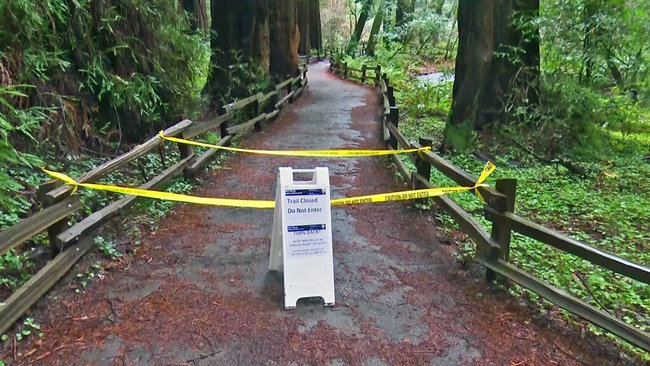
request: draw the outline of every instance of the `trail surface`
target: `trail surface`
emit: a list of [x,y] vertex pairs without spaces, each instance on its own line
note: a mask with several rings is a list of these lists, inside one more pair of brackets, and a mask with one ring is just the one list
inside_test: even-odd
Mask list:
[[[282,283],[279,277],[267,271],[273,211],[180,205],[162,221],[159,232],[148,236],[132,259],[78,296],[68,289],[38,314],[45,336],[41,342],[19,347],[22,356],[15,362],[28,364],[245,365],[325,364],[330,365],[446,365],[469,364],[519,365],[542,364],[580,365],[579,359],[601,365],[605,360],[574,342],[564,331],[549,330],[543,316],[531,321],[531,314],[507,295],[489,290],[477,274],[462,269],[451,255],[453,239],[437,230],[432,213],[418,211],[411,201],[333,208],[336,307],[324,308],[320,302],[300,302],[295,311],[282,310]],[[328,73],[326,63],[310,65],[308,90],[279,119],[260,132],[243,139],[241,146],[262,149],[382,148],[376,92],[372,89],[342,80]],[[323,159],[302,159],[238,154],[229,156],[222,169],[203,174],[204,186],[195,194],[216,197],[274,199],[277,168],[281,166],[303,167],[329,166],[333,198],[401,190],[406,187],[396,179],[385,158]]]

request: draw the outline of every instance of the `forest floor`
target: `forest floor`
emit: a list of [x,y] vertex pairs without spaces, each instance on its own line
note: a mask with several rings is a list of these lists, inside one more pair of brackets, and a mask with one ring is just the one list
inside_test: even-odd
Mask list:
[[[34,310],[44,336],[37,341],[22,342],[1,357],[9,364],[73,364],[204,365],[227,364],[265,365],[288,364],[373,365],[456,365],[460,364],[543,365],[617,364],[619,360],[607,357],[604,349],[579,333],[541,313],[532,311],[506,292],[488,287],[478,266],[465,269],[452,257],[453,239],[436,228],[433,212],[420,211],[411,201],[332,208],[336,306],[326,309],[321,302],[301,301],[295,310],[282,310],[282,279],[267,270],[273,211],[179,205],[162,220],[158,232],[147,236],[135,254],[123,261],[101,281],[93,282],[82,294],[74,294],[63,282]],[[240,146],[263,149],[382,148],[376,91],[341,79],[327,72],[327,63],[310,66],[308,87],[304,95],[263,131],[243,138]],[[385,158],[303,159],[238,154],[227,157],[221,169],[203,173],[204,185],[194,194],[215,197],[274,199],[277,167],[282,166],[302,167],[329,166],[333,198],[400,190],[404,189]]]

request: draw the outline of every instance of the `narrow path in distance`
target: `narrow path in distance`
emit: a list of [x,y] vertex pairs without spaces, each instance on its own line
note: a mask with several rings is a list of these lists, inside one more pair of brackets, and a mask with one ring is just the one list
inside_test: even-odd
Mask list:
[[[92,285],[84,294],[51,302],[41,322],[45,337],[30,356],[21,358],[18,363],[56,364],[219,365],[284,365],[288,364],[361,365],[555,364],[580,365],[579,359],[599,365],[606,361],[562,333],[548,329],[506,295],[491,292],[480,278],[462,270],[452,257],[450,239],[437,230],[432,213],[419,211],[411,201],[332,208],[336,297],[336,307],[326,309],[319,302],[301,301],[295,311],[282,310],[282,279],[267,271],[273,211],[179,205],[161,223],[159,232],[148,236],[127,266],[110,272],[104,281]],[[310,65],[308,90],[276,122],[242,140],[241,146],[262,149],[382,148],[376,91],[341,79],[327,72],[327,63]],[[396,180],[386,158],[305,159],[236,154],[229,156],[222,169],[203,174],[204,186],[194,194],[205,196],[273,200],[278,166],[301,168],[327,166],[330,170],[333,198],[403,190],[405,185]]]

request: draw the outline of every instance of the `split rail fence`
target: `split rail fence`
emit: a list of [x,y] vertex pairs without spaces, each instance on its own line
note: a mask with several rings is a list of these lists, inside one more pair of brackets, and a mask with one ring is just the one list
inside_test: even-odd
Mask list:
[[[139,198],[132,196],[123,197],[92,213],[70,227],[68,223],[69,217],[81,209],[82,205],[78,196],[71,196],[72,188],[52,179],[39,187],[39,194],[44,208],[37,213],[0,232],[0,255],[4,254],[40,233],[47,231],[52,259],[6,300],[0,304],[0,334],[5,332],[59,280],[93,245],[92,232],[119,214]],[[302,62],[298,75],[291,77],[276,85],[274,89],[265,94],[261,93],[224,105],[221,114],[214,118],[198,122],[183,120],[164,130],[164,135],[189,139],[211,131],[219,131],[221,139],[215,145],[226,146],[232,142],[233,137],[250,129],[260,130],[263,122],[274,120],[282,108],[302,94],[307,84],[307,64]],[[138,188],[149,189],[158,188],[181,174],[189,177],[194,176],[219,152],[215,149],[209,149],[199,154],[191,146],[178,144],[180,159],[149,180],[142,169],[143,178],[147,181]],[[94,182],[138,159],[144,155],[159,149],[165,165],[161,138],[157,135],[125,153],[100,165],[75,180],[79,182]],[[254,117],[242,123],[236,124],[236,115],[250,115]]]
[[[477,247],[476,261],[487,268],[487,280],[494,280],[498,274],[509,279],[534,292],[562,308],[567,310],[645,350],[650,352],[650,334],[639,329],[567,293],[520,269],[508,262],[512,230],[516,232],[615,272],[646,284],[650,284],[650,268],[616,256],[533,222],[514,213],[517,179],[501,179],[496,181],[495,188],[479,187],[478,191],[485,201],[484,208],[484,217],[492,222],[491,234],[469,213],[447,196],[438,197],[433,200],[452,217],[462,230],[473,240]],[[345,78],[357,80],[363,83],[372,79],[379,91],[380,103],[382,110],[383,137],[388,149],[408,149],[431,145],[431,141],[420,138],[418,142],[409,142],[407,138],[399,129],[399,109],[394,96],[394,89],[385,73],[381,75],[381,66],[353,68],[344,63],[331,61],[331,71]],[[398,155],[391,155],[396,167],[407,182],[415,189],[435,187],[430,181],[431,167],[435,168],[462,186],[474,186],[478,179],[430,150],[408,155],[417,170],[411,173]]]

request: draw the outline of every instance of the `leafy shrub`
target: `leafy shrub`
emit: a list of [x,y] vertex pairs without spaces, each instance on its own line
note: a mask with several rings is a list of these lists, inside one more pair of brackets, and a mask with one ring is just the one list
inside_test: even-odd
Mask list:
[[559,75],[545,75],[540,86],[540,104],[529,104],[524,94],[518,95],[514,91],[506,105],[506,109],[515,120],[509,131],[535,150],[549,158],[554,158],[561,155],[568,155],[585,160],[598,160],[611,146],[610,131],[631,131],[631,123],[639,118],[638,104],[627,94],[614,87],[605,92],[580,84],[573,79]]
[[82,148],[99,146],[104,149],[121,149],[123,142],[140,142],[142,137],[185,116],[192,116],[197,113],[200,95],[208,73],[204,70],[209,56],[209,47],[203,35],[190,32],[189,24],[178,2],[159,0],[51,0],[47,1],[3,0],[0,4],[0,181],[4,188],[0,192],[0,228],[13,223],[34,205],[26,196],[30,185],[37,184],[43,178],[27,181],[16,177],[24,170],[34,172],[50,154],[56,162],[68,152],[76,153]]

